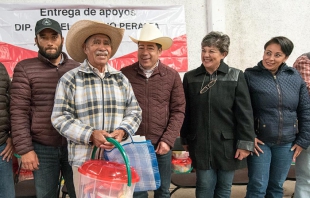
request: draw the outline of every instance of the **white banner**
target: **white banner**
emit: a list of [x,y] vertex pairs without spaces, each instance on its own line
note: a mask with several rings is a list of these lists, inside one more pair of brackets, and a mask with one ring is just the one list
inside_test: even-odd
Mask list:
[[[118,69],[137,61],[136,51],[138,46],[130,40],[129,36],[136,38],[139,31],[145,23],[154,23],[162,31],[164,36],[169,36],[174,40],[173,45],[170,49],[163,52],[161,60],[166,64],[181,72],[187,71],[188,67],[187,56],[187,48],[186,29],[184,7],[180,5],[172,6],[143,6],[139,7],[135,6],[94,5],[48,4],[43,3],[41,4],[0,4],[0,60],[6,67],[11,77],[14,68],[17,62],[24,59],[37,56],[38,49],[35,45],[34,39],[35,35],[34,31],[36,22],[42,18],[51,18],[59,22],[61,26],[63,35],[66,40],[66,35],[72,24],[78,20],[87,19],[102,21],[112,26],[126,29],[123,40],[116,54],[110,62],[116,69]],[[64,52],[66,50],[64,44]]]

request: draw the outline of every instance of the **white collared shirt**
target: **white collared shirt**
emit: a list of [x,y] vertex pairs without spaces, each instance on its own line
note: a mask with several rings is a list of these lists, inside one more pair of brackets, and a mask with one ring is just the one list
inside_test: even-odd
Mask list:
[[105,65],[105,69],[104,73],[99,71],[98,69],[91,65],[89,61],[87,61],[87,62],[90,67],[95,73],[99,74],[101,78],[104,78],[105,77],[105,73],[109,72],[108,71],[107,65],[106,67]]
[[139,66],[142,70],[148,79],[150,76],[151,76],[155,69],[158,65],[159,63],[159,59],[154,66],[150,69],[144,69],[142,65],[139,63]]

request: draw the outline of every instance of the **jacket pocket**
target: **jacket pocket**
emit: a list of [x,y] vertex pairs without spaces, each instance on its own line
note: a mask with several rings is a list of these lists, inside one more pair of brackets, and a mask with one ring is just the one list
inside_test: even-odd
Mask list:
[[259,118],[255,118],[254,121],[254,126],[256,135],[257,134],[259,133],[259,126],[260,122]]
[[224,149],[224,153],[226,158],[229,159],[233,159],[234,157],[235,152],[234,143],[234,133],[232,132],[222,132],[222,136]]

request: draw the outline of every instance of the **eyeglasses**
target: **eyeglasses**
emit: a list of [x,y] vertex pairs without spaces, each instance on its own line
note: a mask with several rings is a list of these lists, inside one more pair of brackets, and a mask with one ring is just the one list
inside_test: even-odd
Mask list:
[[200,94],[202,94],[206,92],[208,90],[216,83],[217,79],[217,71],[215,74],[215,79],[212,79],[213,78],[213,74],[211,75],[211,80],[208,84],[203,87],[203,86],[205,79],[206,75],[205,74],[203,82],[201,86]]

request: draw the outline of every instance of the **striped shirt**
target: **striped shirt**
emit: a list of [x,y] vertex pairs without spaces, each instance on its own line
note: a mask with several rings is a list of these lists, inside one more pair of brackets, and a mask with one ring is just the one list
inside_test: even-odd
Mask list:
[[310,59],[305,55],[301,55],[301,56],[297,58],[293,66],[293,67],[297,69],[306,83],[307,85],[308,92],[310,93]]
[[90,136],[94,130],[105,130],[109,132],[121,128],[131,135],[135,133],[141,122],[141,117],[142,111],[134,95],[131,85],[126,77],[119,71],[108,65],[108,71],[105,76],[101,77],[98,70],[92,70],[86,59],[79,67],[68,72],[59,80],[56,91],[53,111],[51,120],[53,125],[59,133],[66,137],[68,141],[69,162],[71,165],[80,166],[82,163],[91,158],[91,154],[93,147],[89,142]]

